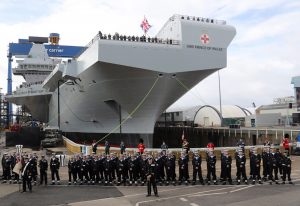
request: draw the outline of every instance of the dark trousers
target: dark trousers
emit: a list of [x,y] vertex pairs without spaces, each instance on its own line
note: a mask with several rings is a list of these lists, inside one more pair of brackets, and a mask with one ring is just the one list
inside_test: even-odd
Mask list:
[[225,183],[227,180],[230,184],[232,182],[231,173],[231,167],[229,164],[227,168],[227,165],[225,165],[220,169],[224,172],[222,172],[223,176],[222,179]]
[[132,181],[137,181],[137,175],[138,177],[137,173],[137,169],[131,168],[129,170],[129,180]]
[[214,167],[208,166],[207,169],[207,180],[210,181],[211,181],[211,175],[212,177],[215,182],[216,178],[216,168]]
[[15,181],[19,181],[19,174],[15,173],[14,174],[14,179]]
[[11,170],[9,169],[4,169],[4,174],[3,172],[4,180],[11,180]]
[[40,170],[40,183],[42,186],[43,182],[44,181],[45,181],[45,185],[47,185],[47,174],[46,170]]
[[275,165],[274,164],[271,168],[270,174],[269,177],[270,180],[274,181],[278,180],[278,167]]
[[28,187],[29,191],[32,191],[32,183],[31,185],[32,177],[30,176],[31,177],[27,176],[23,176],[22,182],[23,184],[23,191],[26,192],[26,185]]
[[202,182],[203,182],[202,172],[201,167],[194,167],[193,170],[193,181],[195,182],[198,174],[199,181]]
[[241,179],[241,175],[242,176],[244,180],[247,180],[246,171],[245,166],[241,166],[243,167],[238,167],[237,170],[237,179],[240,180]]
[[89,173],[90,180],[93,182],[95,182],[95,178],[96,172],[92,169],[90,169],[88,173]]
[[158,194],[156,182],[154,177],[151,177],[149,182],[147,179],[147,189],[148,195],[151,195],[151,185],[152,185],[154,193],[156,196]]
[[120,170],[118,172],[118,182],[126,183],[124,182],[126,182],[126,170],[124,169]]
[[[72,174],[73,174],[71,170],[68,170],[69,183],[70,182],[72,181]],[[74,181],[74,178],[73,179]]]
[[53,182],[55,179],[55,175],[57,180],[57,181],[61,181],[60,180],[59,174],[57,169],[52,169],[51,172],[51,177]]
[[288,181],[291,181],[291,167],[284,166],[283,169],[283,181],[286,181],[286,175],[288,177]]
[[174,168],[170,168],[172,167],[168,168],[168,166],[166,172],[167,170],[166,174],[167,172],[167,181],[175,181],[175,173]]
[[104,172],[105,182],[111,182],[112,181],[111,172],[110,170],[105,170]]
[[81,180],[82,182],[84,177],[85,179],[85,181],[89,181],[90,180],[87,169],[85,169],[81,171]]
[[187,181],[188,180],[188,176],[186,168],[182,167],[184,168],[180,168],[179,171],[179,181],[183,181],[183,180]]
[[253,171],[253,180],[261,180],[260,170],[260,166],[256,166]]

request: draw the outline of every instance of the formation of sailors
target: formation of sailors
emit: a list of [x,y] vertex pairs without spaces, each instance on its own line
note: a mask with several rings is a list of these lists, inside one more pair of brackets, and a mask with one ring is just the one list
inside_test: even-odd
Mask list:
[[[257,148],[251,147],[249,151],[249,158],[250,164],[249,169],[249,178],[247,177],[246,166],[246,159],[244,147],[238,147],[233,158],[226,149],[222,151],[220,160],[221,168],[220,178],[217,180],[216,170],[217,158],[213,149],[208,149],[205,155],[206,161],[207,174],[204,181],[202,170],[202,158],[199,151],[194,152],[192,156],[192,178],[190,181],[189,164],[189,155],[184,150],[177,161],[174,154],[168,151],[166,146],[161,152],[152,154],[146,152],[142,154],[138,153],[132,155],[126,152],[117,157],[116,153],[96,155],[86,155],[88,156],[77,155],[71,158],[68,163],[69,173],[69,184],[87,184],[122,185],[144,185],[146,182],[146,175],[149,159],[153,159],[155,166],[155,182],[161,185],[178,184],[195,184],[198,182],[203,185],[206,184],[233,184],[232,176],[231,172],[233,159],[235,159],[236,173],[236,184],[249,183],[250,180],[252,184],[267,182],[279,184],[280,183],[285,184],[287,180],[292,185],[291,176],[291,160],[287,152],[281,153],[279,149],[274,147],[266,146],[260,155],[257,151]],[[176,177],[176,165],[178,165],[178,180]],[[261,164],[262,166],[262,176],[261,173]],[[281,183],[279,180],[281,177]]]
[[[201,156],[199,151],[194,152],[190,162],[190,156],[184,150],[177,161],[174,154],[168,150],[166,145],[161,151],[152,155],[148,152],[142,153],[129,154],[128,152],[118,155],[114,153],[95,155],[97,154],[87,155],[78,154],[71,157],[68,162],[68,185],[74,184],[83,185],[81,184],[125,185],[143,185],[147,184],[149,169],[150,165],[155,165],[151,170],[153,174],[151,180],[155,179],[155,184],[163,185],[190,184],[234,184],[231,172],[233,159],[235,159],[236,173],[236,184],[244,183],[248,184],[250,180],[252,184],[267,182],[271,184],[285,184],[287,180],[292,185],[291,176],[291,160],[287,152],[282,153],[276,148],[268,146],[264,147],[262,153],[258,153],[255,147],[250,148],[249,153],[250,160],[246,160],[244,147],[238,147],[233,157],[229,153],[226,149],[222,151],[220,160],[221,168],[220,177],[217,179],[216,169],[217,159],[213,148],[209,148],[203,158]],[[21,183],[20,173],[23,178],[23,183],[31,190],[31,183],[37,184],[38,167],[40,176],[40,184],[47,184],[47,171],[50,167],[52,184],[60,184],[60,179],[59,175],[60,163],[58,158],[53,154],[49,163],[43,155],[39,161],[35,153],[27,155],[18,155],[14,153],[11,155],[5,154],[2,159],[3,177],[3,183]],[[207,174],[205,179],[203,176],[202,169],[202,158],[206,159]],[[246,161],[250,161],[249,179],[247,176],[247,171]],[[192,169],[192,177],[191,179],[189,169]],[[176,176],[176,167],[178,170],[178,179]],[[192,167],[188,167],[191,162]],[[21,173],[17,172],[18,168]]]

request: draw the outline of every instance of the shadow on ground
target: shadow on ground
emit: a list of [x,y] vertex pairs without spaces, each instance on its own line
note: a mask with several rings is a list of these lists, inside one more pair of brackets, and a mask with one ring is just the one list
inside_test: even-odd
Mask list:
[[15,192],[6,196],[0,199],[0,206],[36,206],[59,205],[65,205],[69,203],[84,201],[90,200],[107,198],[112,197],[119,197],[123,194],[115,187],[109,187],[87,186],[76,186],[71,188],[67,186],[49,186],[47,187],[41,186],[37,187],[34,187],[32,193],[28,192],[24,193]]

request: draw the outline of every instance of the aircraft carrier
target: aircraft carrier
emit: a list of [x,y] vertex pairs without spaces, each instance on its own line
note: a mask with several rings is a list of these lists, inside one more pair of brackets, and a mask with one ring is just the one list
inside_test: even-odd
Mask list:
[[97,140],[106,137],[119,144],[121,138],[130,145],[134,145],[141,137],[148,147],[152,147],[154,126],[160,114],[189,90],[212,73],[227,66],[227,48],[237,32],[233,26],[227,25],[225,21],[213,19],[181,15],[172,15],[155,37],[141,36],[143,37],[114,34],[110,35],[99,32],[77,57],[63,61],[59,59],[50,58],[43,44],[33,44],[28,56],[18,61],[18,65],[13,71],[15,75],[22,75],[26,81],[11,95],[7,96],[7,100],[18,105],[25,105],[35,119],[45,122],[50,126],[58,126],[66,135],[74,138],[79,137],[92,137]]

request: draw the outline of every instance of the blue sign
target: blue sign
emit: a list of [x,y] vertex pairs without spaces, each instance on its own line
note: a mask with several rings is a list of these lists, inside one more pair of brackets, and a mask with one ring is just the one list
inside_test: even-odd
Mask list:
[[[79,55],[84,51],[85,47],[77,46],[56,45],[44,45],[46,49],[49,56],[50,57],[61,57],[70,58],[75,57]],[[10,43],[9,46],[9,52],[12,56],[17,55],[28,55],[33,44],[29,43],[24,44],[20,43]]]

